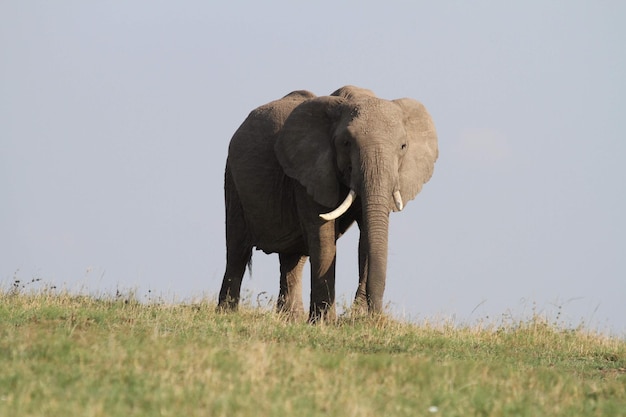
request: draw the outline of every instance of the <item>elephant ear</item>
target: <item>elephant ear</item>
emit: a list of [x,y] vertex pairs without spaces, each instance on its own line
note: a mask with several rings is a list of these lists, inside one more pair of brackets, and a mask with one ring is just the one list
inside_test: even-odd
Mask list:
[[420,191],[422,187],[432,176],[435,162],[438,157],[438,145],[435,127],[431,117],[425,107],[417,101],[407,98],[403,98],[393,101],[403,109],[405,129],[408,137],[407,152],[402,161],[399,174],[400,190],[404,203],[412,200]]
[[275,152],[278,160],[287,176],[295,179],[304,186],[309,194],[320,204],[327,207],[336,207],[340,199],[340,187],[336,172],[335,155],[332,140],[333,127],[341,112],[340,108],[343,98],[326,96],[305,101],[293,110],[285,122],[275,144]]

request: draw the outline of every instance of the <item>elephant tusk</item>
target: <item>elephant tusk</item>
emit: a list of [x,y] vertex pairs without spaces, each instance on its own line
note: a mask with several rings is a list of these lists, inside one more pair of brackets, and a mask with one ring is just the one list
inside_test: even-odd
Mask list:
[[397,209],[399,210],[397,211],[402,211],[403,209],[403,203],[401,195],[399,190],[395,190],[393,194],[393,198]]
[[356,193],[352,188],[349,193],[343,202],[334,210],[328,213],[318,215],[323,219],[328,221],[336,219],[345,213],[350,207],[355,199]]

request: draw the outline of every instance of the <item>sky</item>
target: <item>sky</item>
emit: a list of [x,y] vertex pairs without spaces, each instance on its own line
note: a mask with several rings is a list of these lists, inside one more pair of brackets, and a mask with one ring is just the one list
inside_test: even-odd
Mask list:
[[[101,2],[61,0],[56,2],[5,0],[0,3],[0,286],[10,288],[17,279],[28,289],[47,287],[101,295],[132,290],[141,301],[216,299],[225,267],[223,172],[230,137],[252,109],[300,88],[325,96],[347,83],[370,89],[383,98],[413,97],[427,106],[437,126],[440,154],[433,177],[401,213],[391,213],[386,303],[393,315],[411,320],[444,321],[461,325],[521,321],[537,314],[567,326],[584,326],[626,337],[626,184],[626,47],[626,3],[619,1],[489,1],[287,2],[123,1]],[[265,305],[278,294],[278,256],[254,252],[252,274],[245,277],[242,289],[248,301]],[[358,282],[357,253],[358,231],[355,225],[338,243],[337,288],[339,307],[350,304]],[[304,301],[309,302],[308,268],[304,278]]]

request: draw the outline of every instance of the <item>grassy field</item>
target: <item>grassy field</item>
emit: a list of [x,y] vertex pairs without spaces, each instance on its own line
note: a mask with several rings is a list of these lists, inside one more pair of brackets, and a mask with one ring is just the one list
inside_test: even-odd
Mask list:
[[407,324],[387,318],[344,318],[333,324],[315,326],[287,322],[266,309],[244,308],[237,314],[216,314],[213,303],[167,305],[160,303],[141,303],[118,296],[104,297],[72,296],[49,291],[36,294],[0,291],[0,416],[411,416],[626,416],[626,341],[585,331],[561,329],[538,318],[527,322],[493,326],[455,327],[442,324]]

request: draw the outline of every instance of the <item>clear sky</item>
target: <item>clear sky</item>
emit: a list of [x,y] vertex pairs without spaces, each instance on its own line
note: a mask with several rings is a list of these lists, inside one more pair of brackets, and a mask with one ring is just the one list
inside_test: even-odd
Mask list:
[[[229,139],[251,109],[300,88],[323,96],[348,83],[368,88],[384,98],[412,97],[425,103],[438,128],[440,153],[433,178],[403,212],[392,214],[386,301],[395,314],[416,319],[451,319],[458,323],[528,317],[535,311],[574,325],[581,323],[622,335],[626,335],[626,45],[626,3],[621,1],[438,1],[207,2],[203,1],[4,1],[0,3],[0,283],[7,288],[16,279],[96,293],[136,288],[139,298],[186,299],[205,296],[216,298],[224,268],[223,170]],[[278,294],[278,257],[255,252],[252,277],[245,276],[244,289],[255,302]],[[357,227],[340,240],[337,277],[339,301],[350,302],[357,285]],[[309,279],[305,275],[305,303],[308,299]]]

